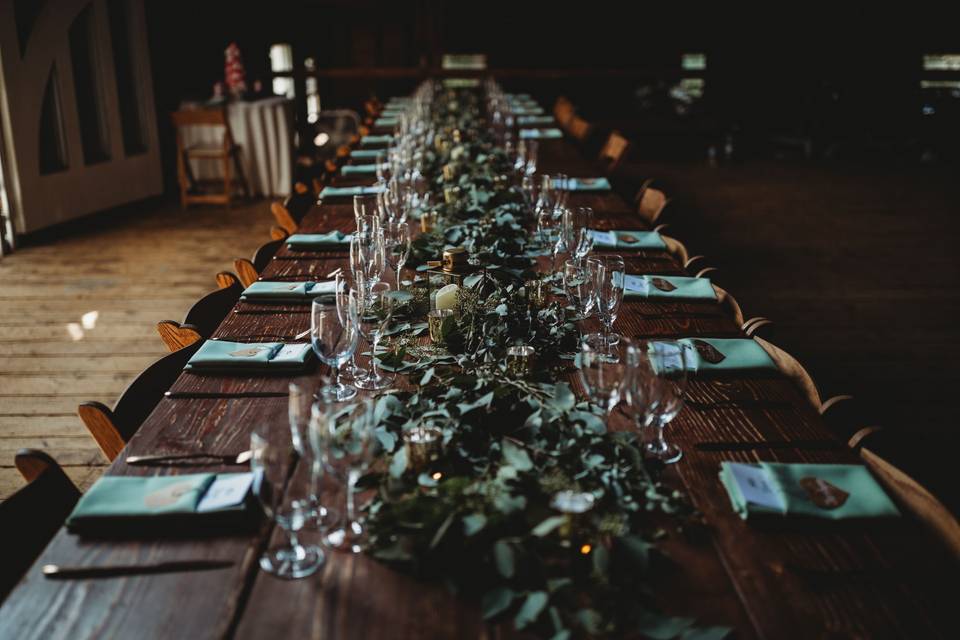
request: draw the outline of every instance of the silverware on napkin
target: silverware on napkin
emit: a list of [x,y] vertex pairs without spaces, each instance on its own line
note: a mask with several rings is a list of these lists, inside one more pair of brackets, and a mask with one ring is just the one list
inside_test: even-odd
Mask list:
[[252,454],[250,449],[236,454],[225,455],[206,453],[174,454],[162,454],[152,455],[130,456],[124,461],[128,464],[133,465],[165,464],[170,462],[191,461],[197,461],[210,460],[230,465],[243,465],[250,461]]
[[200,560],[173,561],[141,564],[82,567],[73,567],[50,564],[44,565],[41,570],[44,576],[49,579],[74,579],[115,577],[119,576],[222,569],[234,565],[233,561],[204,559]]
[[823,439],[819,440],[807,439],[809,440],[795,440],[791,441],[783,440],[751,441],[702,441],[694,444],[694,448],[701,451],[737,451],[791,449],[825,450],[842,449],[846,447],[843,442]]

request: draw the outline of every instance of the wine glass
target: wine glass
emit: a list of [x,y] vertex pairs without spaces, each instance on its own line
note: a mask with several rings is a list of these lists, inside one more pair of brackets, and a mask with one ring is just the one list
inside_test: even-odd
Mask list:
[[369,371],[359,369],[355,370],[354,385],[363,389],[377,390],[384,389],[392,383],[393,375],[383,375],[377,365],[377,352],[379,343],[391,322],[394,306],[389,284],[381,282],[371,285],[364,296],[354,290],[350,292],[350,307],[355,310],[358,320],[357,324],[360,334],[371,346],[371,363]]
[[374,283],[380,281],[385,265],[385,256],[383,242],[383,229],[372,231],[357,232],[352,235],[350,245],[350,268],[355,280],[360,280],[365,282]]
[[552,177],[544,173],[541,177],[541,182],[538,197],[535,208],[538,235],[541,241],[545,246],[549,244],[552,238],[551,229],[554,228],[553,212],[556,201],[556,191]]
[[607,416],[619,402],[627,397],[632,379],[632,375],[639,357],[636,344],[630,338],[622,337],[616,344],[606,344],[587,339],[581,340],[580,359],[578,373],[580,381],[590,401],[602,409]]
[[353,206],[357,232],[362,233],[374,231],[379,227],[379,216],[377,200],[377,194],[371,195],[353,195]]
[[687,387],[689,370],[695,363],[692,345],[682,341],[650,341],[637,350],[642,364],[636,368],[633,377],[633,392],[643,403],[636,422],[644,426],[652,426],[656,429],[654,438],[643,447],[646,453],[665,464],[674,463],[682,457],[682,451],[677,445],[665,440],[664,429],[679,413],[682,408]]
[[593,211],[591,207],[578,207],[572,214],[573,239],[573,253],[577,260],[581,261],[589,255],[593,247],[593,237],[589,232],[592,224],[593,216]]
[[401,287],[401,270],[409,255],[411,247],[410,233],[408,224],[404,222],[388,222],[383,229],[384,237],[384,248],[386,259],[390,266],[396,272],[396,290],[399,291]]
[[310,465],[311,477],[310,484],[312,488],[311,495],[311,507],[316,515],[316,528],[323,529],[331,515],[329,511],[321,502],[321,483],[323,472],[319,459],[314,453],[309,440],[309,427],[314,399],[314,394],[305,386],[295,383],[289,383],[288,416],[291,432],[292,442],[294,450],[299,457],[301,465]]
[[527,140],[524,172],[526,176],[533,176],[536,172],[538,161],[538,140]]
[[595,296],[593,292],[593,281],[586,265],[573,260],[569,260],[564,263],[563,279],[564,288],[568,298],[573,304],[578,314],[583,318],[588,317],[595,302]]
[[521,180],[521,189],[526,207],[529,211],[534,211],[537,200],[536,193],[536,182],[533,176],[529,175],[524,175]]
[[287,535],[287,542],[267,549],[261,556],[259,562],[262,569],[270,574],[289,579],[306,577],[314,573],[324,563],[325,557],[319,546],[300,544],[297,534],[309,521],[316,517],[312,465],[299,463],[293,444],[291,429],[286,425],[274,423],[262,423],[260,427],[251,434],[250,447],[251,455],[250,466],[254,479],[252,487],[263,508],[265,515],[276,523]]
[[318,358],[333,369],[333,376],[328,385],[324,386],[317,393],[343,402],[352,398],[358,394],[356,388],[343,384],[340,378],[339,369],[350,360],[356,350],[359,338],[355,315],[349,311],[341,317],[336,301],[319,297],[312,300],[311,313],[311,343]]
[[371,398],[367,397],[354,404],[335,402],[318,402],[314,405],[310,433],[311,443],[326,472],[344,484],[345,496],[344,520],[341,527],[329,531],[324,539],[330,547],[357,553],[361,551],[365,531],[356,511],[355,500],[356,486],[359,479],[371,464],[377,452],[377,440],[374,436],[375,414]]
[[378,183],[386,183],[390,177],[390,166],[386,161],[386,156],[382,153],[378,153],[375,160],[375,168],[377,180]]
[[611,331],[624,295],[624,279],[625,269],[623,257],[617,255],[592,256],[586,261],[593,278],[593,290],[596,297],[595,304],[598,316],[603,326],[603,340],[609,342],[614,342],[619,338]]
[[514,170],[521,174],[524,174],[526,170],[527,160],[527,141],[522,139],[516,144],[516,153],[514,161]]

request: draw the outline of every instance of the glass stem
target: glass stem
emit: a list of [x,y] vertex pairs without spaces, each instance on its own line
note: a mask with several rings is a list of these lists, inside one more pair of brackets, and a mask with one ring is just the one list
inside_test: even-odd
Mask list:
[[371,371],[370,375],[371,379],[376,380],[379,376],[377,362],[377,350],[380,340],[379,336],[375,336],[372,341],[371,358]]
[[398,265],[397,270],[396,268],[396,273],[397,291],[399,291],[401,286],[401,273],[402,265]]
[[354,497],[356,484],[359,478],[359,473],[355,470],[351,469],[348,473],[346,504],[346,517],[348,525],[355,521],[355,502]]
[[664,451],[667,449],[667,445],[666,441],[664,437],[664,428],[665,426],[662,420],[657,420],[656,442],[656,446],[659,451]]

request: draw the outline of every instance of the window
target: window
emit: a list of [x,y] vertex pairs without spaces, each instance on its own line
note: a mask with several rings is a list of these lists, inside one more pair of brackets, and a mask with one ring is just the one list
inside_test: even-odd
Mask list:
[[291,45],[283,43],[271,45],[269,54],[271,67],[271,70],[274,75],[272,82],[272,89],[274,94],[281,95],[291,98],[295,98],[295,84],[291,74],[293,71],[293,54]]

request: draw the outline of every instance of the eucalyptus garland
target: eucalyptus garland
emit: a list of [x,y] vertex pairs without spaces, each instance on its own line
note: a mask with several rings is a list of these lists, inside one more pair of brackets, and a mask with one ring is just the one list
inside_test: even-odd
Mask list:
[[[559,380],[570,371],[578,334],[561,305],[532,305],[525,279],[532,276],[530,218],[518,189],[502,176],[510,174],[510,160],[485,131],[477,93],[449,91],[435,99],[433,126],[456,139],[424,154],[434,193],[446,195],[435,231],[420,235],[413,245],[413,261],[424,264],[450,245],[464,246],[483,271],[463,281],[456,324],[448,339],[449,352],[419,353],[415,338],[426,329],[412,306],[393,330],[395,349],[380,358],[385,368],[409,374],[417,391],[381,395],[376,404],[377,435],[384,462],[362,480],[373,496],[367,506],[368,554],[419,577],[442,581],[456,592],[479,601],[485,620],[512,620],[513,627],[560,640],[577,636],[724,637],[727,628],[697,629],[692,619],[665,616],[656,611],[650,565],[664,522],[683,523],[691,513],[681,495],[662,486],[645,468],[636,434],[607,432],[601,411],[577,398],[568,384]],[[507,348],[518,342],[534,346],[537,362],[530,375],[516,376],[503,361]],[[425,456],[404,443],[404,434],[426,425],[440,436],[437,447]]]

